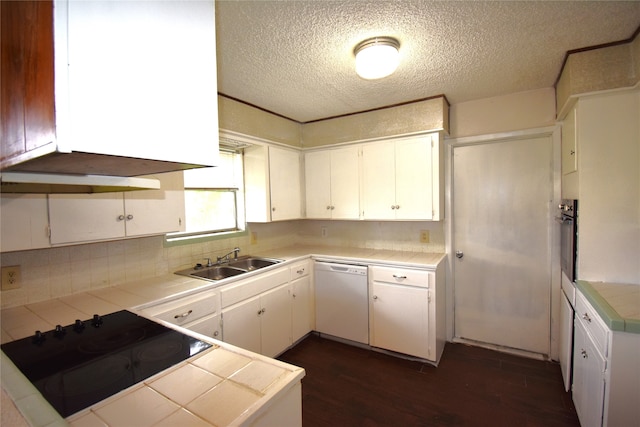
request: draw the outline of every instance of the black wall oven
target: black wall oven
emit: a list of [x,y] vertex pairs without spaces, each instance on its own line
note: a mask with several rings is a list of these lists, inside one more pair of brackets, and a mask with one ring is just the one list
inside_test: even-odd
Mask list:
[[561,224],[561,269],[572,283],[576,280],[576,266],[577,248],[578,230],[577,226],[578,218],[578,201],[571,199],[564,199],[559,206],[561,213],[559,220]]

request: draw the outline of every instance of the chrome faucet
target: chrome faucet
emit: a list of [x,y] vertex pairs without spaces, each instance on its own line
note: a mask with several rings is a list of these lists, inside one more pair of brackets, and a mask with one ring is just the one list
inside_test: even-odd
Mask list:
[[220,257],[217,257],[217,263],[220,264],[224,262],[230,262],[230,255],[234,254],[234,259],[238,259],[237,258],[241,248],[237,247],[230,252]]

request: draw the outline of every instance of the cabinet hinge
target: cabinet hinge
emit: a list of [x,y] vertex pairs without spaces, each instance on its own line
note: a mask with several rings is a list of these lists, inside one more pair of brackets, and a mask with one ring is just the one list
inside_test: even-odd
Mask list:
[[47,237],[50,238],[51,238],[51,229],[50,225],[47,225],[46,228],[45,232]]
[[428,301],[430,304],[431,300],[431,290],[428,290]]

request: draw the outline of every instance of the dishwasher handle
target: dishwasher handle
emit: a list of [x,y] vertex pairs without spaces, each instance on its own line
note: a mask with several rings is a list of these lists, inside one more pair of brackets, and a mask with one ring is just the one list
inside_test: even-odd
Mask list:
[[327,271],[337,273],[349,274],[358,275],[367,275],[367,267],[360,265],[354,265],[335,263],[320,262],[316,261],[315,266],[316,272],[321,271]]

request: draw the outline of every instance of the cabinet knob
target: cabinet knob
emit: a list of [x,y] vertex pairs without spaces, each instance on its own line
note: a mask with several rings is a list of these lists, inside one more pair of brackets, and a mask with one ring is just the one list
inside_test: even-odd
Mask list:
[[126,217],[127,220],[131,220],[133,219],[133,215],[132,214],[128,214]]
[[216,337],[219,335],[219,331],[214,331],[213,336]]
[[374,300],[377,300],[378,298],[377,294],[376,296],[375,294],[373,297]]
[[391,205],[391,209],[394,210],[396,209],[395,205]]
[[570,150],[570,155],[574,155],[575,154],[575,150]]
[[125,216],[123,215],[119,215],[117,218],[118,221],[121,221],[125,219]]
[[587,350],[581,349],[581,354],[584,359],[587,359],[588,357],[588,355],[586,351]]
[[291,297],[296,298],[296,294],[295,293],[291,295],[293,296]]
[[272,207],[272,211],[275,212],[276,210],[276,208],[274,207]]
[[331,209],[332,210],[336,209],[335,208],[332,204]]
[[583,319],[589,323],[591,323],[591,319],[589,315],[585,312],[582,317]]
[[304,267],[303,269],[297,270],[296,273],[301,275],[301,273],[302,275],[305,271]]

